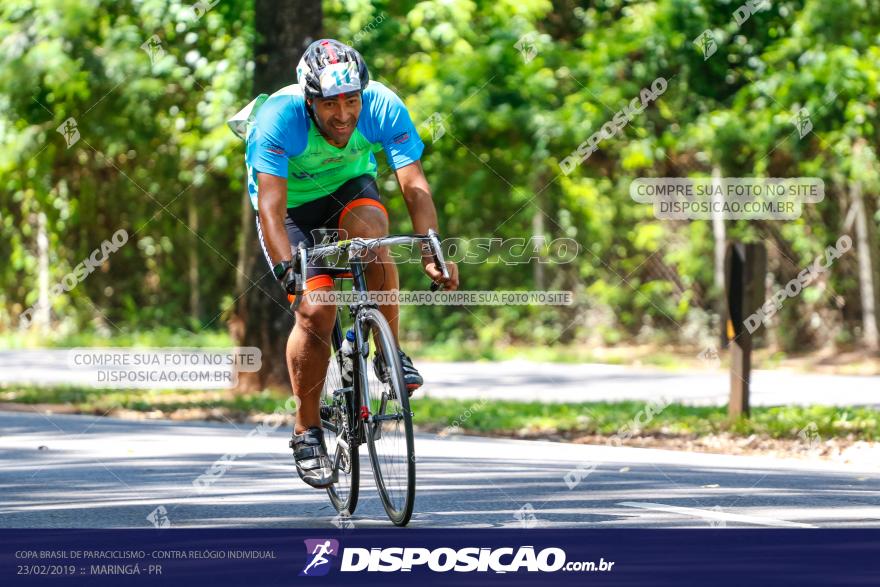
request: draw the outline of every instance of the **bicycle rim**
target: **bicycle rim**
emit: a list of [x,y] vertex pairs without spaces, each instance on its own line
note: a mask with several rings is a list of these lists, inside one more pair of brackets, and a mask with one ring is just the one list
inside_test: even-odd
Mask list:
[[[407,524],[413,512],[415,493],[415,462],[412,420],[408,398],[396,345],[388,323],[378,310],[370,309],[364,313],[365,332],[369,332],[371,353],[368,359],[359,356],[361,380],[370,415],[366,429],[368,448],[376,485],[386,513],[395,525],[403,526]],[[378,354],[380,362],[390,375],[383,384],[374,369],[373,358]]]
[[337,328],[333,336],[333,340],[325,384],[321,399],[321,416],[327,453],[332,463],[338,480],[326,489],[335,509],[343,516],[349,516],[353,514],[357,505],[359,489],[359,462],[357,446],[351,443],[351,408],[352,394],[342,394],[343,383],[341,373],[341,364],[338,345],[340,339],[337,321]]

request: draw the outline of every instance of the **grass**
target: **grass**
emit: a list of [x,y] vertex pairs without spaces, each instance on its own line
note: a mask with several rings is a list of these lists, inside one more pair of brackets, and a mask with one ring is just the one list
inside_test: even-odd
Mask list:
[[[880,411],[866,407],[794,406],[753,408],[751,419],[729,422],[725,407],[697,407],[674,404],[663,407],[637,401],[568,403],[517,402],[511,401],[438,399],[422,397],[414,402],[415,423],[425,429],[438,431],[450,426],[457,426],[464,431],[494,435],[557,436],[571,437],[592,435],[625,437],[630,434],[669,437],[694,437],[725,432],[740,436],[756,435],[780,439],[795,439],[815,434],[823,438],[848,437],[857,440],[875,441],[880,439]],[[75,387],[0,387],[0,402],[65,405],[80,413],[102,414],[115,408],[140,412],[161,411],[165,416],[182,409],[210,410],[221,409],[230,419],[270,413],[285,403],[286,396],[280,392],[266,391],[257,394],[237,395],[227,391],[157,390],[105,390]]]
[[858,439],[872,441],[880,439],[880,411],[868,408],[840,408],[828,406],[805,406],[759,407],[753,409],[751,418],[732,422],[728,419],[726,407],[699,407],[671,404],[662,409],[637,401],[572,403],[564,404],[533,402],[440,400],[430,399],[416,402],[416,421],[422,424],[456,423],[464,429],[487,433],[521,432],[530,435],[562,433],[567,436],[578,435],[625,436],[630,433],[646,436],[678,436],[691,437],[726,432],[741,436],[760,435],[775,438],[799,438],[805,429],[824,438],[851,435]]
[[227,331],[219,330],[190,331],[178,329],[152,329],[137,331],[116,331],[109,335],[102,335],[93,331],[87,331],[57,334],[38,335],[34,332],[8,332],[0,335],[0,349],[99,347],[230,347],[235,346]]
[[284,399],[279,393],[266,390],[257,394],[235,395],[226,390],[216,391],[184,390],[144,390],[98,389],[69,386],[48,387],[10,387],[0,388],[0,402],[27,404],[43,404],[65,406],[78,413],[101,414],[116,409],[144,412],[160,411],[167,414],[182,409],[224,409],[235,415],[270,413],[278,406],[283,405]]

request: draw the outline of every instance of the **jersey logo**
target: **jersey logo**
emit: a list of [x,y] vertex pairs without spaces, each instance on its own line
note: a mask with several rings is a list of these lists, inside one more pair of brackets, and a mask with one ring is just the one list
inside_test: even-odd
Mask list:
[[284,154],[284,152],[283,148],[279,146],[274,144],[270,144],[267,148],[267,151],[271,153],[282,155]]
[[403,143],[409,140],[410,136],[409,137],[409,132],[405,131],[393,137],[393,142],[397,144]]
[[339,163],[343,161],[343,157],[342,156],[338,156],[336,157],[331,157],[324,160],[323,160],[321,164],[324,165],[332,163]]

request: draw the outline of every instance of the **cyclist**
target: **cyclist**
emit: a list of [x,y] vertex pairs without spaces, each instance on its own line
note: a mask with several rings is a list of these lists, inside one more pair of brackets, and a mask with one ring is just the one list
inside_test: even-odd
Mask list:
[[[257,215],[257,232],[267,260],[278,281],[289,293],[293,291],[292,250],[301,242],[314,245],[316,228],[337,229],[347,237],[377,238],[388,235],[388,218],[376,185],[377,163],[373,153],[383,149],[390,167],[394,170],[416,233],[439,232],[433,197],[419,161],[424,147],[400,97],[379,82],[369,80],[368,68],[358,51],[336,40],[322,39],[310,44],[296,68],[297,83],[278,90],[259,105],[248,129],[246,155],[249,193]],[[325,487],[332,483],[332,471],[323,440],[319,408],[330,351],[329,339],[335,321],[336,306],[311,304],[307,295],[297,310],[295,324],[287,343],[286,358],[294,394],[300,401],[291,443],[299,476],[312,487]],[[399,289],[398,274],[386,249],[377,249],[365,271],[370,290]],[[447,262],[449,276],[446,280],[428,255],[422,258],[424,272],[449,291],[458,288],[458,271],[454,263]],[[333,279],[319,266],[307,268],[306,292],[332,289]],[[397,345],[409,394],[424,382],[409,357]],[[398,341],[399,312],[396,305],[379,306]]]

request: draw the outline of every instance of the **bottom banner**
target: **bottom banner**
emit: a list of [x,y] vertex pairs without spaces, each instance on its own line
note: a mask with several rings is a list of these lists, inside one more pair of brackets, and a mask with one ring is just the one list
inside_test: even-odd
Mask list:
[[630,585],[875,585],[880,583],[880,530],[617,530],[391,529],[381,530],[220,529],[159,529],[77,530],[0,529],[0,585],[186,585],[250,585],[413,585],[477,584]]

